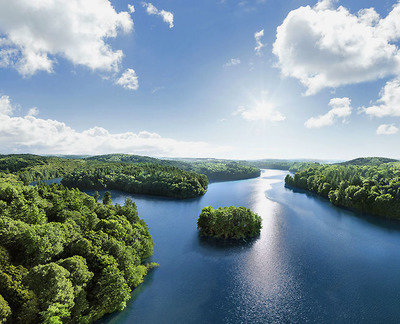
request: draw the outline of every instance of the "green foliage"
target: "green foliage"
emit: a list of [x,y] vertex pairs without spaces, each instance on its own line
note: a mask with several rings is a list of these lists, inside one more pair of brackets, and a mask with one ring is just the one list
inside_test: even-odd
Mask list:
[[252,166],[258,168],[267,169],[288,170],[292,172],[295,172],[312,166],[319,165],[319,163],[318,162],[306,161],[295,161],[285,160],[265,159],[267,160],[245,161],[241,162],[246,165]]
[[145,163],[156,164],[164,166],[173,166],[182,170],[195,172],[206,175],[210,181],[216,181],[237,180],[257,177],[261,174],[258,168],[241,164],[237,162],[228,160],[206,159],[175,159],[165,160],[142,156],[123,154],[109,154],[107,155],[103,155],[91,157],[86,159],[88,161],[132,163]]
[[296,172],[294,176],[287,175],[285,179],[286,185],[303,189],[308,190],[328,199],[335,205],[388,218],[400,219],[400,166],[396,163],[383,163],[378,166],[362,165],[333,165],[317,166]]
[[193,170],[198,173],[204,174],[211,180],[215,181],[238,180],[252,178],[260,176],[260,170],[257,168],[242,165],[236,162],[230,162],[226,163],[222,162],[221,163],[211,162],[198,162],[192,164]]
[[202,235],[211,236],[219,238],[229,238],[240,239],[248,237],[253,237],[259,235],[262,227],[262,221],[261,217],[254,213],[250,209],[243,207],[219,207],[216,211],[213,207],[209,206],[203,208],[197,222],[197,227],[199,228]]
[[337,164],[341,165],[346,166],[352,165],[357,166],[379,166],[382,164],[394,162],[398,162],[398,160],[388,158],[380,157],[367,157],[363,158],[358,158],[348,161],[340,163]]
[[52,323],[56,320],[60,321],[64,318],[69,316],[70,314],[69,310],[74,306],[74,289],[70,278],[70,272],[61,266],[55,263],[47,263],[49,264],[40,265],[33,268],[29,272],[25,280],[28,286],[36,295],[38,299],[40,309],[45,310],[40,314],[44,315],[44,322],[48,322]]
[[205,193],[208,185],[207,177],[193,172],[184,171],[174,167],[167,166],[163,166],[156,164],[137,164],[108,163],[94,165],[78,169],[63,178],[62,183],[69,187],[76,187],[80,189],[116,189],[131,193],[164,196],[183,199],[197,197]]
[[111,193],[108,191],[106,191],[103,198],[103,205],[110,205],[112,204]]
[[20,180],[24,183],[28,184],[36,180],[43,180],[56,178],[64,176],[67,173],[85,164],[85,162],[81,160],[68,159],[64,159],[56,157],[49,157],[27,154],[12,154],[10,155],[0,155],[0,172],[9,173],[13,173]]
[[6,300],[4,299],[2,295],[0,295],[0,324],[4,323],[8,320],[7,319],[11,314],[11,309],[8,304]]
[[153,253],[153,242],[145,222],[138,217],[136,205],[128,198],[123,206],[111,204],[111,195],[105,205],[98,203],[91,197],[75,189],[69,189],[61,185],[54,184],[50,186],[42,184],[32,187],[14,182],[0,185],[0,321],[14,323],[91,323],[107,313],[123,309],[133,289],[142,282],[150,267],[140,263]]

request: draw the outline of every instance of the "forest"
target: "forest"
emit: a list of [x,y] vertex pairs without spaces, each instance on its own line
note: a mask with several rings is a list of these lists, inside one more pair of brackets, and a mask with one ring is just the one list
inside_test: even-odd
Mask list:
[[308,190],[321,196],[328,199],[334,205],[387,218],[396,219],[400,219],[400,162],[378,163],[376,159],[369,158],[362,160],[356,160],[356,164],[346,164],[314,166],[297,172],[293,176],[287,175],[285,179],[286,186]]
[[124,309],[132,291],[155,264],[141,264],[153,251],[153,242],[145,222],[138,217],[136,205],[128,198],[123,205],[113,205],[110,195],[106,195],[102,203],[76,189],[69,189],[61,185],[49,185],[25,186],[14,175],[8,174],[0,183],[0,323],[89,323],[95,321],[108,313]]
[[243,207],[219,207],[218,209],[214,209],[211,205],[203,208],[197,222],[197,226],[201,235],[226,239],[230,238],[235,239],[243,239],[247,237],[253,237],[259,235],[262,227],[262,220],[260,216],[254,213],[250,209]]
[[319,162],[307,161],[300,161],[284,160],[267,159],[263,160],[245,161],[240,161],[240,163],[249,166],[257,168],[266,169],[289,170],[287,171],[295,172],[312,166],[319,165]]
[[123,154],[109,154],[107,155],[103,155],[86,158],[87,161],[114,162],[131,163],[149,163],[158,164],[166,166],[173,166],[186,171],[194,172],[206,175],[209,181],[217,181],[238,180],[258,177],[260,174],[260,170],[255,167],[242,164],[236,161],[215,159],[167,159],[159,159],[143,156]]
[[113,189],[135,194],[143,194],[170,197],[181,199],[192,198],[204,195],[207,190],[208,184],[207,177],[204,175],[182,170],[172,166],[167,166],[151,163],[140,163],[136,164],[118,163],[102,163],[84,167],[77,169],[70,173],[66,174],[62,180],[62,184],[68,187],[75,187],[81,189],[92,189],[96,190],[109,189]]
[[82,160],[61,158],[57,157],[50,157],[28,154],[13,154],[9,155],[0,155],[0,172],[11,173],[17,176],[24,184],[28,184],[36,180],[44,180],[61,177],[77,168],[86,164],[86,162]]

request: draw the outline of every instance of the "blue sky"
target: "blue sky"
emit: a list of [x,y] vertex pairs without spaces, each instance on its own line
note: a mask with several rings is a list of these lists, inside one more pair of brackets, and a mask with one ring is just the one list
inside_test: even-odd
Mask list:
[[361,156],[383,156],[399,158],[400,74],[400,4],[397,0],[371,1],[306,1],[250,0],[246,1],[220,0],[189,1],[168,0],[151,2],[94,0],[13,0],[0,0],[0,153],[77,154],[129,153],[163,157],[212,157],[245,159],[266,158],[295,158],[348,159]]

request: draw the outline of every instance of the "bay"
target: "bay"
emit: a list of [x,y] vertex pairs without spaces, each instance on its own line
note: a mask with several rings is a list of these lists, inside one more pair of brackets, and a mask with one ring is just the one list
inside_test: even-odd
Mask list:
[[[127,197],[132,198],[138,206],[139,216],[145,220],[155,243],[154,254],[149,261],[159,262],[160,267],[152,270],[143,283],[134,292],[131,300],[125,310],[101,319],[99,323],[326,323],[398,323],[400,318],[400,226],[398,222],[379,219],[366,215],[360,215],[334,207],[327,201],[310,194],[296,192],[284,187],[285,172],[274,170],[263,170],[260,178],[239,181],[211,183],[207,192],[203,197],[189,200],[177,200],[153,197],[132,195],[112,190],[112,202],[122,204]],[[226,242],[199,237],[196,222],[202,208],[210,205],[216,208],[223,206],[245,206],[258,213],[263,219],[263,228],[260,237],[244,242],[230,241]]]

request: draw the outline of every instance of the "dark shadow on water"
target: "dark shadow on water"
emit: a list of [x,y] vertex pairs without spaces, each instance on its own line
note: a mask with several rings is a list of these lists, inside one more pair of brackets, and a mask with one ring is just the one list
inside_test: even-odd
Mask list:
[[197,237],[199,246],[209,251],[211,250],[224,251],[230,252],[245,248],[251,248],[256,241],[260,238],[260,235],[252,238],[240,239],[226,239],[204,236],[197,232]]
[[[105,192],[107,191],[111,192],[111,198],[114,200],[120,200],[124,198],[131,198],[134,202],[136,198],[137,199],[141,199],[149,201],[167,201],[183,203],[192,202],[200,199],[202,196],[197,197],[193,198],[181,199],[170,197],[161,196],[153,195],[135,194],[118,190],[110,189],[104,189],[102,190],[97,190],[100,194],[99,201],[101,201],[103,197]],[[91,196],[93,196],[96,190],[81,190],[85,193]]]

